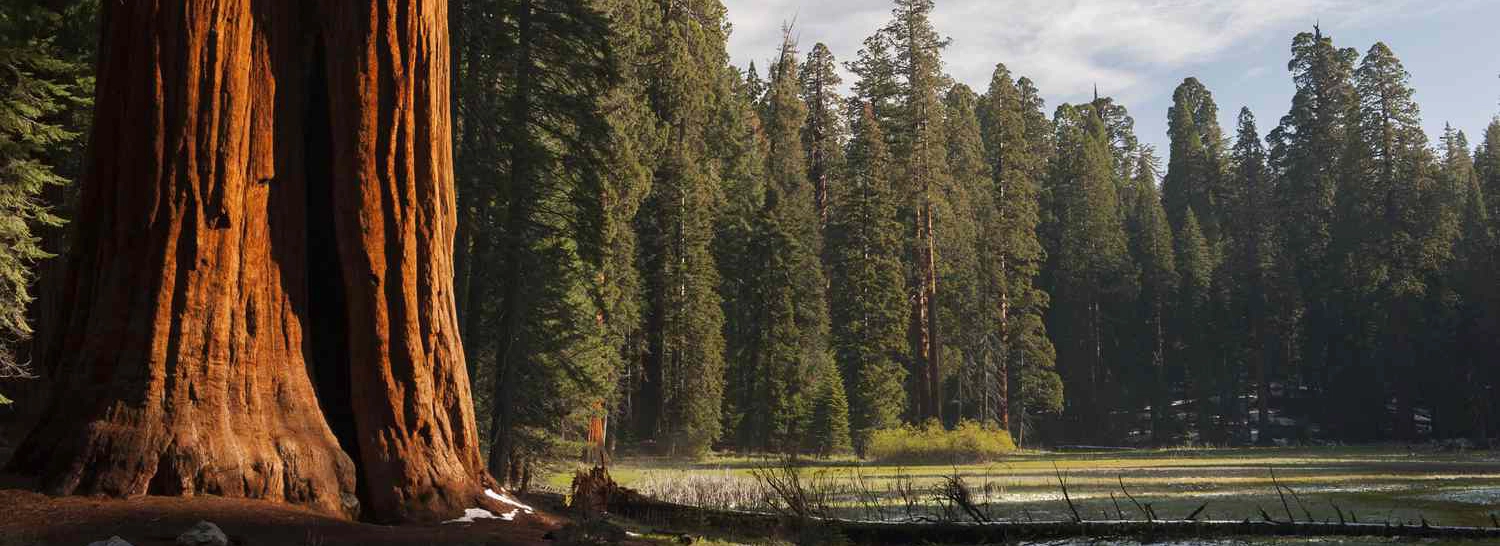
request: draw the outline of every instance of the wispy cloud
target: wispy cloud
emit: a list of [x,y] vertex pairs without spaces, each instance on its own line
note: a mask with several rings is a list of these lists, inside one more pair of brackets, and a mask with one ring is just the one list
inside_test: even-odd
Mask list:
[[[1125,99],[1150,90],[1141,88],[1155,73],[1211,60],[1235,47],[1287,26],[1306,27],[1320,19],[1326,24],[1350,25],[1390,19],[1413,9],[1432,9],[1412,0],[1017,0],[1007,1],[953,0],[938,2],[933,18],[939,33],[956,38],[945,54],[946,70],[958,80],[982,89],[995,62],[1005,62],[1014,72],[1031,76],[1046,93],[1074,97],[1089,92],[1096,83],[1109,93]],[[884,0],[727,0],[735,30],[731,40],[731,53],[739,64],[769,57],[775,50],[781,24],[794,19],[804,50],[817,41],[825,42],[844,61],[854,56],[862,39],[889,18],[890,3]]]

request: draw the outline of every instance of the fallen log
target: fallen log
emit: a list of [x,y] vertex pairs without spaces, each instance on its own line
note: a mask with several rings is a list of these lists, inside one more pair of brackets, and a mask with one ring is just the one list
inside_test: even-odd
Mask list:
[[920,524],[836,521],[826,523],[834,526],[854,544],[902,544],[919,543],[952,544],[1001,543],[1031,540],[1049,540],[1079,537],[1117,537],[1153,541],[1166,539],[1230,537],[1330,537],[1370,537],[1440,539],[1500,540],[1500,529],[1493,528],[1363,524],[1309,523],[1273,523],[1246,521],[1104,521],[1012,522],[979,524],[965,523],[940,523]]
[[[1127,538],[1146,541],[1189,538],[1268,537],[1364,537],[1485,540],[1500,541],[1500,527],[1472,527],[1314,522],[1195,520],[1111,521],[901,522],[882,522],[808,518],[760,513],[705,509],[650,499],[616,484],[605,475],[593,474],[587,478],[575,481],[574,507],[582,500],[613,515],[664,529],[719,532],[743,537],[774,538],[795,537],[813,527],[840,533],[853,544],[868,545],[925,543],[938,544],[980,544],[1090,537],[1101,538]],[[594,491],[581,491],[577,485],[598,488]]]

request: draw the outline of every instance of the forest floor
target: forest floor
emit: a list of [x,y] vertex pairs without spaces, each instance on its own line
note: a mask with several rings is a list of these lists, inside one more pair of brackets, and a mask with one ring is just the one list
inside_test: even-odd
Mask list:
[[[944,513],[936,491],[949,475],[961,475],[982,510],[994,521],[1058,521],[1072,518],[1059,483],[1060,475],[1080,516],[1087,520],[1144,520],[1138,505],[1149,506],[1159,519],[1183,519],[1202,506],[1199,520],[1261,521],[1261,510],[1278,521],[1339,521],[1339,513],[1363,523],[1399,523],[1488,527],[1496,523],[1491,514],[1500,514],[1500,451],[1451,452],[1422,447],[1338,447],[1330,448],[1184,449],[1089,453],[1024,452],[993,463],[974,465],[884,465],[848,460],[808,461],[800,473],[811,497],[824,504],[829,515],[845,519],[899,521],[921,517],[939,520],[956,516]],[[779,464],[772,459],[714,457],[693,464],[644,457],[617,461],[610,473],[621,484],[662,500],[721,509],[764,509],[764,493],[753,473]],[[566,477],[561,473],[550,479],[549,486],[565,485]],[[1320,544],[1387,543],[1325,541]]]
[[[1260,520],[1260,509],[1278,520],[1336,521],[1339,512],[1365,523],[1429,521],[1432,525],[1491,526],[1491,512],[1500,513],[1500,451],[1445,452],[1419,448],[1372,447],[1368,448],[1311,448],[1146,450],[1106,453],[1022,453],[983,465],[882,465],[846,459],[810,461],[801,472],[805,484],[832,516],[853,519],[905,520],[914,516],[946,518],[934,492],[947,476],[961,475],[992,520],[1065,520],[1071,516],[1057,481],[1060,474],[1077,509],[1084,520],[1141,519],[1138,507],[1124,496],[1125,490],[1163,519],[1182,519],[1202,505],[1201,520]],[[48,497],[0,480],[0,546],[84,545],[118,535],[138,546],[165,545],[200,520],[216,522],[235,543],[248,546],[407,545],[445,544],[498,546],[552,544],[545,536],[567,523],[544,499],[529,500],[538,510],[536,516],[518,515],[515,521],[481,520],[471,523],[393,527],[343,521],[284,504],[204,496],[192,498],[149,497],[125,500],[84,497]],[[642,457],[617,461],[610,470],[617,482],[665,500],[714,508],[756,509],[765,498],[754,472],[778,465],[772,458],[712,457],[694,463]],[[1311,539],[1258,538],[1166,543],[1177,545],[1327,545],[1394,544],[1400,540],[1331,538]],[[631,543],[677,545],[676,532],[659,533],[650,523],[622,521],[626,528],[643,534]],[[710,530],[692,530],[696,546],[777,543],[719,535]],[[572,471],[551,476],[545,489],[566,489]],[[1137,543],[1082,539],[1045,544],[1133,545]]]
[[234,546],[319,546],[354,545],[407,546],[429,545],[506,546],[552,544],[544,537],[565,522],[541,509],[535,514],[517,514],[514,520],[482,519],[473,522],[434,525],[386,526],[341,520],[290,505],[261,501],[208,496],[117,499],[78,496],[52,497],[22,489],[0,489],[0,546],[81,546],[119,536],[134,546],[174,545],[175,537],[200,521],[210,521],[219,526]]

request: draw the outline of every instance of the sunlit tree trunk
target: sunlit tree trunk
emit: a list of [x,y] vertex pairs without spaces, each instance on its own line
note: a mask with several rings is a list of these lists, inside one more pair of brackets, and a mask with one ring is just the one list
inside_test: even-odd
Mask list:
[[40,476],[46,491],[56,494],[208,494],[288,501],[343,515],[383,521],[433,521],[475,505],[484,478],[454,308],[451,260],[455,217],[449,133],[446,3],[441,0],[330,1],[315,7],[287,0],[191,1],[105,3],[96,120],[68,274],[57,306],[63,327],[44,333],[42,357],[60,394],[12,461],[12,468]]

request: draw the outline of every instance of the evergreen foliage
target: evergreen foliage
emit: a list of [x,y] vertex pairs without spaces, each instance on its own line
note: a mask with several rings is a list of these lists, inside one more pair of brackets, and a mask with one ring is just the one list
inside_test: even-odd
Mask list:
[[647,298],[643,386],[637,425],[643,436],[655,439],[662,453],[691,456],[705,452],[720,436],[724,385],[724,324],[719,271],[711,249],[715,240],[714,225],[722,198],[720,173],[711,160],[724,151],[710,146],[712,113],[727,103],[723,85],[726,72],[703,67],[726,67],[724,8],[715,0],[696,0],[666,4],[645,32],[654,39],[645,88],[664,142],[656,161],[651,191],[637,220],[642,234],[641,264]]
[[489,364],[479,377],[488,377],[487,401],[491,468],[510,484],[523,484],[528,462],[553,456],[560,433],[586,427],[589,416],[614,388],[616,369],[602,324],[597,279],[604,270],[604,198],[609,189],[603,174],[615,158],[609,146],[616,136],[601,106],[621,79],[611,41],[579,39],[586,36],[609,35],[612,30],[606,15],[589,5],[544,0],[499,0],[464,4],[464,16],[496,24],[465,26],[459,56],[467,60],[460,83],[493,90],[483,97],[466,96],[459,108],[465,121],[459,148],[459,177],[467,224],[488,227],[472,231],[464,244],[484,251],[466,256],[468,301],[466,321],[470,359]]
[[1176,325],[1171,319],[1179,283],[1173,234],[1162,199],[1158,191],[1150,154],[1142,154],[1130,194],[1133,201],[1127,227],[1132,258],[1137,265],[1139,293],[1137,308],[1142,321],[1135,339],[1133,355],[1140,368],[1135,375],[1137,382],[1146,386],[1143,398],[1150,407],[1151,442],[1158,445],[1174,443],[1178,433],[1170,408],[1173,392],[1168,378],[1181,375],[1169,369],[1168,350],[1173,340],[1169,339],[1169,332],[1177,332]]
[[1209,90],[1197,78],[1187,78],[1174,91],[1173,104],[1168,111],[1168,133],[1171,143],[1170,156],[1162,191],[1166,211],[1175,229],[1181,229],[1189,208],[1197,214],[1209,241],[1219,241],[1220,227],[1219,214],[1225,191],[1223,180],[1227,170],[1222,150],[1222,132],[1217,121],[1218,109]]
[[[829,328],[825,281],[819,259],[822,249],[814,186],[808,178],[800,133],[809,111],[801,100],[795,46],[788,31],[772,73],[765,99],[765,131],[767,140],[765,201],[757,219],[755,249],[750,253],[764,258],[755,278],[758,308],[764,317],[751,352],[764,388],[755,394],[767,406],[752,445],[778,451],[793,451],[806,443],[820,394],[841,391],[826,383],[840,380],[827,347]],[[829,418],[845,421],[836,427],[848,431],[847,411],[837,412],[823,404]]]
[[[911,242],[908,285],[912,297],[909,337],[911,345],[909,364],[912,391],[911,419],[920,422],[941,417],[944,403],[942,354],[945,346],[939,330],[938,261],[936,214],[942,206],[941,200],[949,183],[942,97],[948,78],[942,73],[940,54],[949,41],[939,37],[929,18],[933,9],[933,0],[895,0],[891,20],[878,32],[893,51],[890,64],[893,84],[879,83],[881,88],[892,87],[899,102],[893,110],[887,135],[892,140],[900,181],[897,186],[910,197],[902,213],[915,236]],[[873,100],[879,117],[879,101]]]
[[857,100],[850,102],[855,118],[848,153],[847,183],[834,201],[830,217],[829,236],[831,282],[829,290],[833,351],[848,388],[850,422],[855,448],[863,452],[872,431],[896,427],[905,408],[906,392],[903,388],[907,371],[900,364],[906,350],[906,290],[901,258],[904,232],[897,218],[898,195],[892,185],[889,170],[892,163],[873,106]]
[[[997,63],[982,94],[946,74],[933,0],[893,0],[891,13],[847,63],[849,98],[832,49],[819,42],[800,58],[789,27],[773,59],[741,70],[729,63],[727,11],[719,0],[454,0],[449,7],[451,97],[458,225],[453,272],[460,329],[492,472],[510,485],[525,485],[536,463],[573,456],[578,440],[603,425],[609,443],[684,458],[725,450],[959,460],[1006,452],[1012,437],[1030,442],[1270,444],[1273,440],[1402,441],[1460,437],[1483,443],[1499,435],[1500,284],[1500,116],[1489,124],[1476,147],[1451,126],[1429,143],[1407,69],[1388,46],[1377,42],[1361,56],[1315,28],[1292,37],[1287,67],[1295,90],[1287,112],[1263,139],[1249,109],[1240,109],[1233,136],[1219,128],[1219,106],[1205,81],[1186,76],[1175,89],[1167,116],[1166,163],[1138,139],[1129,109],[1107,95],[1057,107],[1049,119],[1035,83]],[[67,247],[60,221],[71,210],[90,105],[97,5],[80,0],[0,3],[0,242],[0,377],[25,375],[31,328],[48,329],[46,301],[64,270],[42,259]]]
[[1060,105],[1054,115],[1057,149],[1052,158],[1045,200],[1049,208],[1049,224],[1042,227],[1047,236],[1052,302],[1047,324],[1048,332],[1067,331],[1073,333],[1057,345],[1058,368],[1067,394],[1065,409],[1069,423],[1077,423],[1076,438],[1101,438],[1109,432],[1108,408],[1104,400],[1112,380],[1117,334],[1115,330],[1123,305],[1132,300],[1134,273],[1128,250],[1117,187],[1115,157],[1105,115],[1097,106],[1113,107],[1106,99],[1084,106]]
[[[33,334],[29,307],[33,301],[32,287],[40,261],[54,256],[43,247],[42,230],[63,225],[63,221],[45,197],[59,193],[50,189],[67,185],[68,156],[80,142],[79,121],[72,112],[87,109],[93,81],[82,73],[86,70],[85,56],[58,42],[66,38],[67,17],[76,14],[60,12],[29,2],[6,2],[0,5],[0,65],[6,76],[0,79],[0,192],[0,378],[32,377],[29,363],[17,353]],[[0,395],[0,404],[10,402]]]

